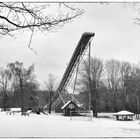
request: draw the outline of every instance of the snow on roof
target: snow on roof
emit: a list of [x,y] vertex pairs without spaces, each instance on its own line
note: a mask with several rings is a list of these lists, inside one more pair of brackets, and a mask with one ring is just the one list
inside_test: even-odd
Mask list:
[[113,114],[114,115],[134,115],[134,113],[124,110],[121,111]]
[[[60,108],[63,109],[67,106],[67,105],[71,103],[71,102],[75,104],[73,101],[69,101],[65,104],[63,104],[65,105]],[[76,103],[76,105],[77,105],[77,104]]]
[[60,108],[63,109],[72,101],[68,101],[66,104],[63,104],[65,105]]
[[77,105],[79,108],[83,106],[83,104],[79,104],[81,103],[77,104]]
[[11,111],[21,111],[21,108],[11,108]]

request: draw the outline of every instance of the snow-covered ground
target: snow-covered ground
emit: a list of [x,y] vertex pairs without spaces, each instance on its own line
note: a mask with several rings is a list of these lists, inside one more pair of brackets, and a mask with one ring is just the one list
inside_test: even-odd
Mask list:
[[101,118],[99,119],[93,118],[92,121],[86,121],[78,119],[76,120],[74,119],[70,120],[70,117],[66,117],[58,115],[40,115],[30,114],[30,116],[11,115],[6,115],[6,113],[4,112],[0,112],[0,137],[85,137],[136,137],[140,137],[140,121],[135,120],[133,121],[117,121],[113,119],[107,119]]

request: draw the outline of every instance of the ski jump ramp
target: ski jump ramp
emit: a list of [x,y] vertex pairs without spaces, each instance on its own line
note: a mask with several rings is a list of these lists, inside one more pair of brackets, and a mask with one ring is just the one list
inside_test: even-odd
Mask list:
[[83,33],[79,42],[76,47],[74,52],[66,69],[63,76],[57,89],[58,94],[59,93],[63,92],[61,91],[64,90],[68,83],[75,69],[75,68],[80,60],[80,59],[82,56],[84,52],[88,47],[88,46],[92,39],[95,35],[94,33],[84,32],[86,33]]

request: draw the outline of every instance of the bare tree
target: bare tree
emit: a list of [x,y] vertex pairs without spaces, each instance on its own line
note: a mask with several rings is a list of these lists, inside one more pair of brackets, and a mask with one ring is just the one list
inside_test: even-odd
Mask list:
[[136,104],[136,108],[137,108],[136,112],[137,112],[136,116],[139,120],[140,108],[140,67],[136,65],[131,66],[133,67],[131,74],[131,80],[130,78],[128,85],[129,83],[128,87],[129,85],[129,90],[133,93],[130,93],[131,95],[130,99],[132,96],[135,98]]
[[128,93],[128,89],[130,77],[132,71],[132,67],[130,63],[128,62],[122,62],[121,65],[121,86],[123,90],[123,94],[122,92],[123,96],[123,100],[124,106],[123,105],[124,109],[128,110],[126,109],[128,109],[129,98]]
[[9,106],[8,97],[10,89],[11,86],[9,85],[11,84],[10,81],[11,76],[10,72],[6,69],[1,68],[0,71],[0,91],[2,95],[1,94],[2,98],[2,105],[5,111],[8,106]]
[[36,31],[40,31],[44,33],[47,32],[56,30],[63,26],[67,23],[71,21],[77,17],[83,14],[84,12],[83,10],[79,8],[75,8],[75,7],[67,3],[37,3],[11,2],[0,2],[0,35],[3,36],[7,35],[14,36],[17,31],[19,31],[21,35],[21,33],[26,30],[31,32],[31,34],[29,44],[29,48],[31,43],[33,35]]
[[33,73],[34,69],[34,65],[32,65],[28,68],[27,69],[25,68],[24,67],[23,63],[17,61],[14,63],[9,63],[7,66],[12,76],[11,77],[13,87],[17,89],[14,90],[19,90],[21,95],[21,102],[22,116],[24,112],[24,88],[27,87],[27,83],[29,83],[34,80],[35,77]]
[[114,110],[115,112],[118,111],[117,104],[117,99],[116,101],[117,97],[117,92],[120,86],[120,69],[121,65],[119,61],[112,59],[108,61],[107,60],[105,65],[106,69],[106,72],[107,76],[108,86],[110,90],[110,91],[113,95],[113,100],[112,98],[113,102]]
[[[89,65],[88,61],[84,61],[82,71],[80,73],[79,85],[81,82],[82,89],[84,89],[84,91],[88,91],[89,85],[90,87],[91,95],[91,99],[88,100],[92,100],[88,102],[91,104],[91,107],[93,111],[93,115],[96,117],[97,117],[97,113],[99,110],[99,90],[101,82],[101,79],[103,75],[103,61],[101,59],[94,57],[95,58],[91,58],[91,64],[90,68],[91,72],[90,73],[90,78],[89,75]],[[90,79],[90,86],[89,83],[89,77]]]
[[49,94],[49,112],[51,115],[52,106],[56,92],[55,93],[56,89],[56,77],[54,75],[50,74],[49,73],[47,82],[45,82],[47,91]]

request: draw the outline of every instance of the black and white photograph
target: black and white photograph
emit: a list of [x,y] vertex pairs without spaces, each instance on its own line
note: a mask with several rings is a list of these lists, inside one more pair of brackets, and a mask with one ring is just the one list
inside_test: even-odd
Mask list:
[[0,138],[140,138],[140,2],[126,1],[74,1],[20,1],[16,1],[1,1],[0,4]]

